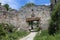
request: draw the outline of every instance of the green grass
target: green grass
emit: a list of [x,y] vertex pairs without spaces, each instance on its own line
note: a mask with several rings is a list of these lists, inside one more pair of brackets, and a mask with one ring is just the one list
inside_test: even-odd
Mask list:
[[55,36],[50,35],[49,36],[48,31],[42,31],[42,33],[40,35],[39,33],[35,36],[34,40],[60,40],[60,33],[55,34]]
[[29,32],[28,32],[24,30],[25,31],[19,31],[7,34],[5,35],[7,36],[0,36],[0,40],[18,40],[18,39],[23,37],[29,34]]
[[[17,40],[29,34],[30,33],[25,30],[22,30],[22,29],[19,31],[18,32],[16,28],[14,31],[14,27],[11,25],[6,24],[2,23],[0,25],[0,40]],[[5,26],[6,25],[8,26]]]

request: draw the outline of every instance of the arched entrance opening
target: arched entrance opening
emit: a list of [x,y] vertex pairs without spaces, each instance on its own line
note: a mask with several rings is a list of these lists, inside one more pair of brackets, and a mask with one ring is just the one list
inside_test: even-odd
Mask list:
[[30,18],[26,18],[26,22],[27,22],[29,26],[27,27],[29,27],[29,31],[39,31],[40,30],[39,27],[40,29],[39,23],[40,25],[40,18],[38,17],[34,17]]

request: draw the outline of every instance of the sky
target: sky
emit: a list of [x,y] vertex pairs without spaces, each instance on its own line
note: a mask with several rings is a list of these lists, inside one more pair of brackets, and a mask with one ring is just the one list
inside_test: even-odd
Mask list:
[[28,2],[33,3],[37,5],[50,5],[50,0],[0,0],[0,3],[1,1],[2,5],[7,4],[9,4],[10,7],[14,9],[18,9],[17,10],[23,6],[27,3],[30,3]]

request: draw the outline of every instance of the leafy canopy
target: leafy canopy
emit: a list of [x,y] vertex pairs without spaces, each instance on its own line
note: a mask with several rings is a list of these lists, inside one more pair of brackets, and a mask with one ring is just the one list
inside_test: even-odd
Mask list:
[[8,12],[9,9],[9,6],[10,5],[6,4],[4,6]]

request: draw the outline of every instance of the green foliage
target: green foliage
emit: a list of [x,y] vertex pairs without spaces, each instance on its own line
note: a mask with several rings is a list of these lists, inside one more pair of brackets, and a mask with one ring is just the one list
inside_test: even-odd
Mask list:
[[56,5],[55,6],[52,12],[51,16],[51,20],[50,25],[48,31],[49,29],[49,34],[52,35],[53,35],[59,31],[60,19],[60,11],[59,13],[60,9],[60,3],[59,3]]
[[28,7],[35,6],[35,4],[33,3],[28,3],[24,6]]
[[13,31],[13,27],[15,27],[7,24],[1,23],[0,24],[0,35],[1,35],[5,36],[7,32],[8,33],[9,33]]
[[51,20],[50,24],[48,25],[50,25],[48,29],[48,33],[51,35],[53,35],[58,32],[59,28],[57,23]]
[[24,30],[17,31],[14,27],[14,26],[10,24],[0,23],[0,40],[17,40],[22,37],[27,35],[28,34],[30,33]]
[[42,33],[40,35],[38,32],[34,39],[35,40],[60,40],[60,33],[56,34],[55,35],[55,36],[50,35],[49,36],[48,31],[42,31]]
[[1,2],[0,4],[1,6]]
[[8,12],[9,9],[9,6],[10,5],[6,4],[4,6]]

